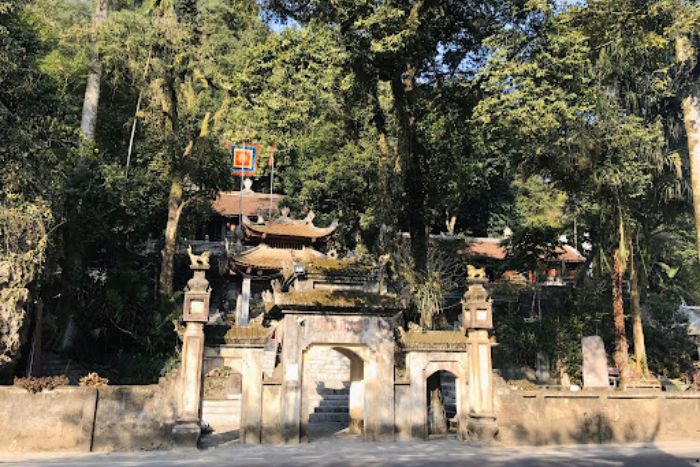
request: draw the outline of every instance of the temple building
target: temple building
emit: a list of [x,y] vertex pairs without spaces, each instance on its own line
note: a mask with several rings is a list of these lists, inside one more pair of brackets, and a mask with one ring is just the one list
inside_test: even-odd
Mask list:
[[[426,439],[432,434],[453,432],[461,439],[492,440],[497,431],[494,413],[491,356],[492,303],[487,296],[485,272],[475,269],[468,279],[460,328],[446,331],[426,330],[404,319],[405,304],[382,285],[382,268],[348,259],[336,259],[308,247],[276,249],[263,243],[231,256],[231,267],[245,278],[259,270],[270,279],[270,289],[262,293],[262,309],[244,324],[242,314],[223,322],[206,315],[211,290],[202,276],[209,266],[207,257],[191,255],[194,274],[185,292],[183,315],[183,343],[179,418],[172,434],[181,443],[197,442],[202,424],[218,432],[238,432],[242,443],[297,443],[330,434],[356,436],[372,441]],[[293,225],[297,234],[302,223],[284,216],[262,223]],[[284,260],[276,270],[269,260],[273,250]]]
[[[221,194],[213,204],[222,237],[218,270],[226,280],[215,291],[201,280],[210,264],[202,265],[198,255],[190,254],[194,276],[185,292],[180,419],[173,434],[182,441],[199,437],[202,424],[219,433],[238,432],[242,443],[296,443],[338,433],[370,440],[427,439],[430,435],[453,433],[461,439],[492,440],[497,431],[493,401],[491,352],[494,302],[490,295],[489,266],[504,261],[510,253],[505,239],[431,236],[431,241],[449,249],[471,267],[464,287],[455,295],[447,329],[427,330],[410,321],[406,302],[386,286],[386,263],[364,263],[355,258],[337,258],[331,242],[338,225],[316,226],[313,211],[298,219],[291,216],[287,208],[276,209],[281,198],[255,194],[247,182],[243,193]],[[538,260],[547,269],[556,269],[558,277],[570,275],[586,259],[565,244]],[[514,272],[523,282],[533,284],[540,278]],[[202,252],[207,242],[194,249]]]
[[404,301],[386,289],[384,264],[365,264],[354,258],[337,259],[329,244],[338,222],[323,227],[315,225],[312,211],[301,219],[294,219],[284,207],[276,217],[258,208],[255,216],[241,215],[232,232],[225,236],[227,269],[224,295],[202,282],[203,272],[209,269],[209,256],[190,255],[195,276],[187,285],[183,314],[180,416],[174,434],[176,439],[189,442],[200,435],[199,426],[206,425],[218,433],[238,432],[242,443],[294,443],[340,433],[369,440],[426,439],[430,434],[453,432],[462,439],[493,437],[494,433],[490,350],[493,343],[487,332],[491,325],[492,305],[483,286],[484,276],[471,279],[471,295],[465,295],[463,327],[447,331],[427,331],[406,320]]
[[[532,284],[545,283],[552,285],[564,285],[574,283],[581,269],[585,265],[586,259],[577,249],[570,245],[563,242],[550,248],[541,247],[543,251],[537,257],[537,270],[520,271],[508,270],[493,278]],[[489,273],[500,269],[499,264],[509,259],[513,253],[509,244],[510,239],[507,233],[500,237],[476,237],[449,235],[430,235],[431,243],[468,263],[484,265]]]
[[228,274],[234,286],[235,293],[240,292],[236,301],[235,321],[239,324],[246,324],[251,317],[250,311],[251,294],[255,294],[256,300],[260,304],[263,291],[270,290],[272,280],[283,279],[290,271],[303,270],[322,260],[333,263],[332,259],[326,256],[328,241],[338,225],[336,221],[327,227],[316,227],[313,222],[314,214],[310,211],[303,220],[290,217],[288,208],[282,208],[280,216],[266,219],[261,211],[254,221],[245,215],[242,216],[240,238],[235,239],[235,244],[228,248]]
[[252,183],[251,179],[244,179],[243,191],[236,191],[220,192],[211,204],[213,215],[211,220],[206,226],[200,240],[218,241],[223,242],[227,234],[231,235],[240,223],[243,215],[255,221],[260,213],[264,214],[270,217],[277,212],[279,203],[285,196],[277,194],[256,193],[252,188]]

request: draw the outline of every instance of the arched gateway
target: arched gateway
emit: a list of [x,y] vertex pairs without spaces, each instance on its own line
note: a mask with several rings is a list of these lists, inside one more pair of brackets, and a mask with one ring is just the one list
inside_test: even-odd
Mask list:
[[[213,326],[205,315],[208,308],[208,286],[203,283],[201,267],[193,263],[196,278],[185,295],[181,399],[181,419],[174,432],[185,441],[199,436],[198,423],[210,415],[202,409],[201,392],[203,369],[227,368],[215,374],[235,374],[238,391],[229,391],[241,401],[236,406],[240,414],[230,413],[230,425],[239,425],[241,443],[295,443],[309,439],[316,419],[347,423],[347,431],[372,441],[425,439],[429,436],[428,405],[429,379],[438,372],[448,372],[453,390],[443,390],[454,400],[449,422],[461,439],[494,437],[496,430],[493,415],[493,394],[491,380],[491,342],[487,331],[491,326],[491,306],[482,276],[468,278],[469,287],[463,299],[462,328],[448,331],[423,330],[412,324],[407,331],[401,326],[402,306],[398,299],[385,291],[378,271],[350,260],[340,260],[304,249],[284,252],[283,257],[293,260],[292,264],[285,263],[276,274],[271,264],[278,251],[259,245],[235,257],[232,262],[243,270],[243,300],[249,300],[251,277],[272,277],[271,289],[262,293],[264,311],[256,316],[244,302],[239,308],[236,322]],[[253,226],[263,240],[270,231],[276,234],[292,227],[296,235],[316,234],[310,221],[296,221],[284,216],[276,221],[263,221]],[[322,404],[324,398],[342,400],[336,404]],[[204,321],[211,330],[204,339]],[[326,360],[336,367],[324,370]]]

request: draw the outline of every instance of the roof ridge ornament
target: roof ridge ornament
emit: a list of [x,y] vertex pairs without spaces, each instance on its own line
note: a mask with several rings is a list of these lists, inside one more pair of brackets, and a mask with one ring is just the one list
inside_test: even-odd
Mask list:
[[256,209],[257,219],[257,224],[262,225],[263,223],[264,225],[266,221],[264,217],[264,213],[262,208],[258,206]]
[[289,207],[285,206],[280,209],[280,215],[275,221],[275,222],[282,223],[287,223],[291,221],[290,215],[290,211]]
[[248,195],[255,194],[254,190],[252,189],[253,181],[249,178],[245,178],[243,182],[243,188],[244,186],[243,193],[244,195]]
[[306,223],[313,226],[313,221],[316,216],[313,210],[309,210],[309,211],[306,216],[303,220]]

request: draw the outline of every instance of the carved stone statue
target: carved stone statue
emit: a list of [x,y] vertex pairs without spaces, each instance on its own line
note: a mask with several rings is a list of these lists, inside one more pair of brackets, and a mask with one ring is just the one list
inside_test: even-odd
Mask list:
[[408,326],[408,332],[415,332],[422,331],[423,328],[419,325],[413,322],[408,322],[407,328]]
[[471,265],[467,265],[467,275],[468,279],[483,279],[487,278],[485,268],[476,268],[475,266]]
[[451,236],[453,236],[455,231],[455,226],[457,218],[456,216],[451,216],[449,220],[446,221],[447,234]]
[[194,255],[190,244],[187,249],[188,255],[190,259],[190,265],[191,269],[209,269],[210,265],[209,262],[210,252],[206,251],[199,255]]

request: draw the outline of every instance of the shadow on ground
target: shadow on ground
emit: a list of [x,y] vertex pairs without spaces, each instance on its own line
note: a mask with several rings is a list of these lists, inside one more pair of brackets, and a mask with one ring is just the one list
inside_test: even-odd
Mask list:
[[79,455],[53,459],[29,460],[22,463],[14,462],[6,465],[50,466],[55,467],[82,466],[118,467],[137,466],[205,466],[209,467],[238,466],[350,466],[355,467],[380,466],[420,466],[429,465],[452,466],[487,466],[492,467],[521,466],[537,466],[552,467],[564,465],[571,467],[580,467],[596,465],[627,467],[643,465],[652,467],[687,466],[700,466],[700,443],[692,442],[657,445],[583,445],[573,446],[508,448],[492,447],[481,447],[456,440],[447,439],[424,442],[399,443],[368,443],[351,440],[332,440],[288,446],[260,445],[256,446],[234,445],[204,450],[161,451]]

